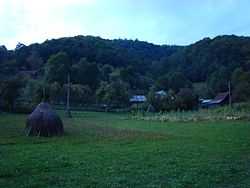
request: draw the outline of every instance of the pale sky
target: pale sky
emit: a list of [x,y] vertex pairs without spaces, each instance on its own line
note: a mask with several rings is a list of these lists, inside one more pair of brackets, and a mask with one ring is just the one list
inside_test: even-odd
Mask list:
[[183,45],[190,44],[205,37],[214,37],[218,35],[231,34],[250,36],[250,0],[0,0],[0,45],[4,45],[11,49],[15,48],[16,44],[20,42],[26,45],[37,42],[42,42],[48,39],[73,36],[78,35],[89,35],[98,36],[109,39],[119,38],[126,39],[137,39],[158,44],[170,44]]

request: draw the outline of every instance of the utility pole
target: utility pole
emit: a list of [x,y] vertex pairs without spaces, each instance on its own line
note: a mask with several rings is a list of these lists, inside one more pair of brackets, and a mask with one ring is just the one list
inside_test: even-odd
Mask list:
[[47,86],[46,82],[47,81],[43,80],[42,85],[42,102],[48,102],[48,95],[46,98],[46,94],[47,90],[46,92]]
[[71,118],[72,117],[70,109],[70,83],[71,85],[70,81],[71,83],[70,78],[70,73],[68,73],[67,78],[68,83],[67,86],[67,97],[66,112],[68,117]]
[[46,95],[45,97],[46,93],[45,89],[46,91],[45,87],[44,85],[42,89],[43,93],[42,96],[43,94],[42,98],[42,102],[46,102]]
[[229,98],[229,106],[231,109],[232,105],[232,101],[231,88],[231,83],[229,80],[228,84],[228,88]]

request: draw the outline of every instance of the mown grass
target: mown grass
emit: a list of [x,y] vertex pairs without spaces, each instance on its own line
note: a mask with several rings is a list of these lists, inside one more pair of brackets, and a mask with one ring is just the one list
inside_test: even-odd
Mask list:
[[85,112],[73,112],[73,119],[63,118],[66,133],[63,137],[45,138],[28,138],[23,135],[23,129],[25,125],[26,115],[0,114],[0,187],[33,187],[37,188],[52,187],[203,187],[250,187],[250,121],[176,122],[164,122],[132,120],[129,115],[123,114]]

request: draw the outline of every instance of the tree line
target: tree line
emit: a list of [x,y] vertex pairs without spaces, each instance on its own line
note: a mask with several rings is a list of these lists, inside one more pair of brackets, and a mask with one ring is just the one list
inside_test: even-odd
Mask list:
[[[65,103],[67,88],[71,90],[71,104],[76,105],[91,105],[96,104],[117,107],[125,107],[129,105],[129,97],[133,95],[146,95],[150,104],[157,110],[171,110],[182,109],[187,110],[197,108],[198,98],[213,98],[217,93],[227,91],[228,82],[232,82],[233,100],[237,102],[248,101],[250,94],[250,37],[220,36],[213,39],[207,38],[188,46],[179,46],[157,45],[136,40],[106,40],[99,37],[83,36],[48,40],[41,44],[34,44],[27,46],[19,43],[14,50],[7,50],[5,46],[0,46],[0,97],[1,105],[10,110],[14,108],[16,101],[27,101],[33,104],[37,103],[46,96],[52,103]],[[166,91],[166,96],[159,98],[154,93],[160,90]],[[67,80],[70,74],[70,85]]]

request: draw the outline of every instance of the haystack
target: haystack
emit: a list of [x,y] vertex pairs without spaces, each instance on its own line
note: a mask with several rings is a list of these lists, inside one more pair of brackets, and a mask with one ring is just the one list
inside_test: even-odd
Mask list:
[[42,102],[36,108],[29,116],[27,120],[26,125],[25,132],[27,136],[42,136],[47,137],[54,136],[58,136],[62,135],[64,131],[63,128],[63,124],[60,118],[48,103]]

